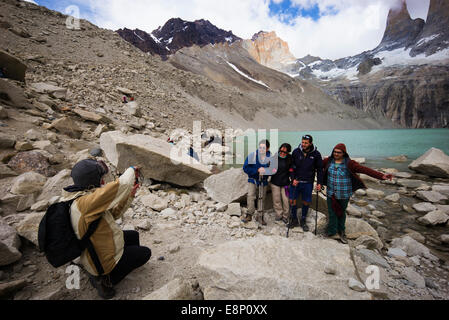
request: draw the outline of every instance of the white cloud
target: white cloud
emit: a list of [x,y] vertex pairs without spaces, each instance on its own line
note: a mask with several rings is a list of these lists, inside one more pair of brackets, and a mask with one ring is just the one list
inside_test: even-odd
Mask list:
[[[321,11],[327,13],[316,22],[310,18],[298,17],[287,25],[282,23],[278,17],[269,15],[269,0],[229,0],[225,1],[193,0],[189,1],[177,0],[135,0],[131,2],[123,0],[106,0],[102,1],[86,0],[73,0],[76,2],[88,5],[93,12],[87,16],[95,23],[101,27],[114,30],[125,27],[132,29],[137,28],[150,32],[162,25],[170,18],[179,17],[185,20],[191,21],[199,19],[206,19],[218,27],[227,30],[232,30],[235,35],[247,39],[251,38],[253,34],[261,30],[270,31],[274,30],[283,40],[287,41],[293,54],[297,57],[302,57],[308,54],[334,59],[357,54],[375,48],[381,40],[385,29],[387,15],[390,7],[397,5],[399,0],[291,0],[296,4],[308,7],[318,4]],[[407,0],[413,18],[426,18],[429,0]],[[336,10],[337,14],[328,14],[330,9]],[[278,4],[282,0],[275,0]]]

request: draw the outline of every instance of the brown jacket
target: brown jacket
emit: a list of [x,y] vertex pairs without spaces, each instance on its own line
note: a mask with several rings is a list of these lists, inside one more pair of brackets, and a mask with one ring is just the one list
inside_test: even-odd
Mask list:
[[[91,223],[101,217],[100,223],[91,238],[94,247],[104,270],[105,274],[109,274],[114,268],[122,256],[123,252],[124,244],[123,232],[115,221],[120,218],[129,207],[133,199],[131,193],[135,179],[134,168],[130,168],[115,181],[109,183],[103,187],[88,191],[84,191],[73,193],[64,192],[62,201],[68,201],[77,198],[71,205],[71,222],[78,239],[82,238]],[[81,262],[88,272],[93,275],[98,275],[94,264],[87,250],[81,254]]]

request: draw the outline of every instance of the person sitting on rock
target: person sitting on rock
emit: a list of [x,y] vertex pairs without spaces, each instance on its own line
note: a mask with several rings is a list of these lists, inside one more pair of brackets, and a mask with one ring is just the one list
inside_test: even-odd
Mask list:
[[343,243],[348,244],[345,233],[346,211],[350,198],[355,191],[362,188],[366,189],[366,187],[357,173],[362,173],[380,180],[391,180],[393,176],[390,174],[384,174],[361,165],[357,162],[349,158],[345,144],[341,143],[335,146],[330,157],[323,160],[323,185],[327,185],[327,201],[329,217],[328,228],[327,233],[330,238],[339,240]]
[[80,240],[85,234],[90,224],[97,220],[101,219],[94,233],[90,238],[96,254],[92,256],[86,248],[79,259],[88,273],[90,282],[102,298],[111,299],[115,294],[114,286],[133,270],[145,264],[151,258],[151,249],[140,245],[138,231],[122,231],[115,221],[120,218],[130,205],[139,187],[138,180],[138,168],[130,167],[116,180],[105,185],[103,177],[108,172],[108,168],[104,162],[91,159],[86,159],[76,163],[71,172],[74,185],[64,188],[62,201],[74,200],[70,208],[71,220],[75,233]]
[[[270,162],[271,154],[269,150],[270,144],[268,140],[260,141],[258,150],[250,154],[246,159],[242,170],[248,175],[248,187],[247,202],[248,210],[246,215],[242,218],[242,222],[246,223],[252,220],[252,217],[255,212],[255,203],[257,191],[257,187],[263,186],[263,199],[265,199],[268,186],[268,176],[275,172],[270,170]],[[256,220],[263,225],[266,225],[263,212],[260,212],[262,208],[258,208],[259,216],[256,217]]]
[[124,104],[128,103],[127,98],[126,96],[123,96],[122,101],[122,103],[126,103]]

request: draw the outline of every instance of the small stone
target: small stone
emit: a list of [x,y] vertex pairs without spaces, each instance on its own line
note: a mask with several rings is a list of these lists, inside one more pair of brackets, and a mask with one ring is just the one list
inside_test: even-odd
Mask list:
[[385,200],[393,202],[399,202],[400,198],[400,197],[399,193],[395,193],[390,195],[386,197],[385,196]]
[[122,230],[127,231],[125,230],[134,231],[135,229],[135,227],[134,226],[130,224],[125,224],[127,225],[123,226]]
[[327,274],[336,275],[337,272],[335,267],[327,265],[324,270],[325,273]]
[[169,249],[169,253],[175,253],[179,251],[180,250],[180,246],[177,244],[173,244],[171,245],[170,245]]
[[354,279],[355,278],[350,278],[348,282],[348,284],[349,288],[355,291],[362,292],[366,291],[366,289],[364,285],[360,282],[359,281]]
[[153,242],[155,244],[161,244],[162,242],[162,240],[158,239],[154,239]]
[[160,261],[164,261],[165,260],[164,256],[159,256],[161,257],[158,257],[159,262]]
[[406,257],[407,255],[407,253],[401,249],[399,248],[390,248],[387,253],[389,256],[394,257],[398,256],[401,257]]

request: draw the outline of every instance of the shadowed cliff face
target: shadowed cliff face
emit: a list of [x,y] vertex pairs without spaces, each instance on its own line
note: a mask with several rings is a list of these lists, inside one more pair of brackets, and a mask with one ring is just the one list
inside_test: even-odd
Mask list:
[[179,18],[174,18],[167,21],[165,25],[155,30],[150,34],[140,30],[121,29],[117,30],[118,34],[123,38],[143,51],[158,55],[164,57],[177,51],[182,48],[194,45],[202,46],[210,44],[229,42],[230,43],[240,39],[230,31],[225,31],[216,27],[208,21],[203,19],[192,22],[185,21]]
[[409,14],[405,0],[402,0],[400,9],[391,9],[388,16],[386,29],[382,40],[377,49],[385,49],[390,50],[398,48],[406,47],[414,43],[415,39],[422,30],[425,24],[424,20],[420,19],[412,20]]

